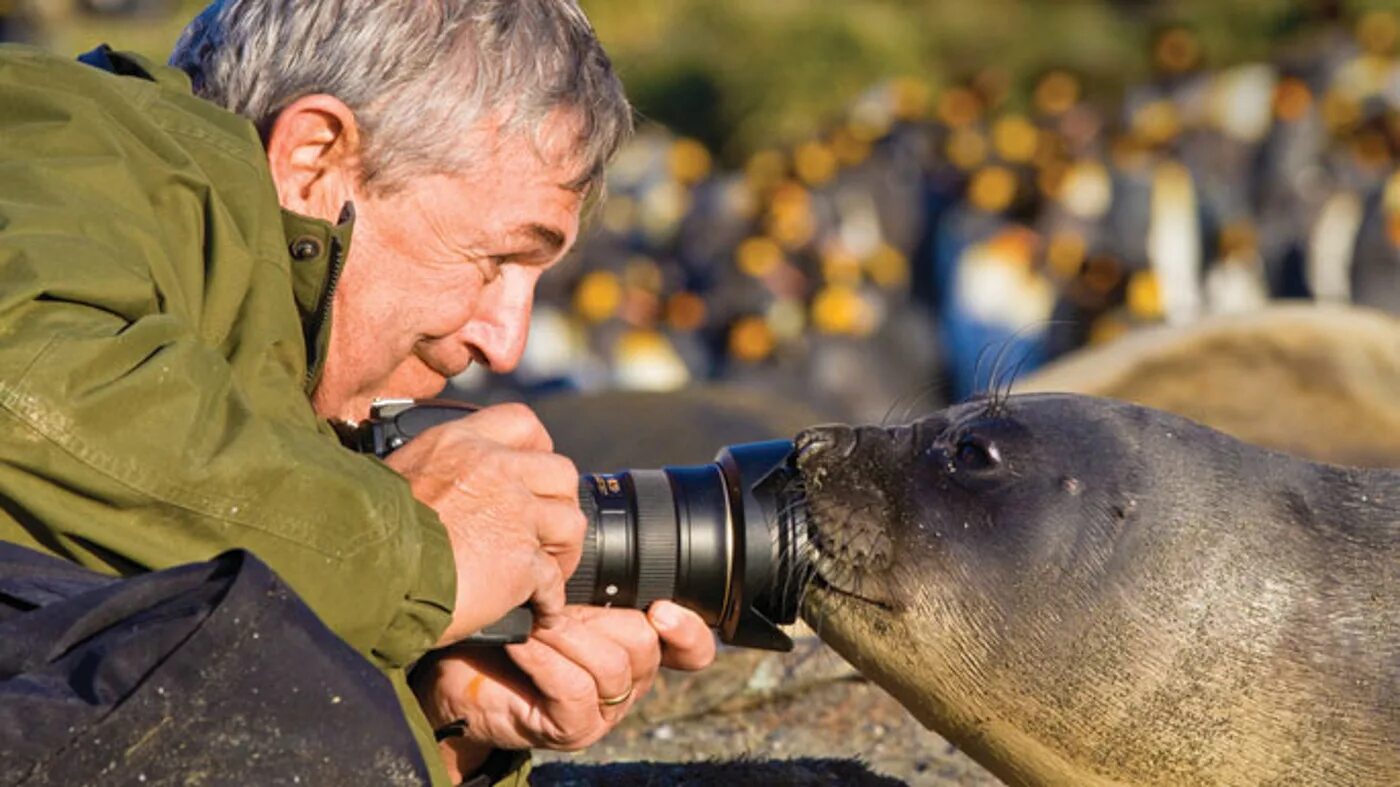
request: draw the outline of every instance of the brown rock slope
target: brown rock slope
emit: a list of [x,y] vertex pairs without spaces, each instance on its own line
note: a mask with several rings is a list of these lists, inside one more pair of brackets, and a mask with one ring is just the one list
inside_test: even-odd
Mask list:
[[1122,399],[1183,415],[1252,443],[1326,462],[1367,466],[1400,466],[1400,318],[1383,312],[1358,308],[1296,304],[1277,306],[1247,315],[1208,319],[1186,328],[1162,328],[1135,333],[1104,347],[1076,353],[1015,385],[1016,392],[1069,391]]

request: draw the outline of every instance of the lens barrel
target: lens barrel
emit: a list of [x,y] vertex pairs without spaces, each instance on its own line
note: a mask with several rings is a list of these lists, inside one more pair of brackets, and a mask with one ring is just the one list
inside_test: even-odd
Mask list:
[[729,446],[711,464],[582,476],[580,483],[580,505],[589,521],[582,559],[566,590],[569,602],[644,609],[656,599],[671,599],[697,612],[728,644],[776,650],[791,650],[792,642],[776,625],[795,621],[800,591],[808,574],[806,521],[801,505],[793,502],[792,442],[781,440]]
[[672,598],[677,587],[679,532],[671,512],[676,508],[669,480],[662,470],[635,470],[613,475],[585,475],[580,479],[579,500],[589,524],[579,567],[567,585],[567,598],[572,603],[645,608],[654,600]]

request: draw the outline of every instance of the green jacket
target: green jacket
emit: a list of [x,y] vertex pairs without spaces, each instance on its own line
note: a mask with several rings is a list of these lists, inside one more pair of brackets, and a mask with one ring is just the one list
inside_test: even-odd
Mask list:
[[[330,296],[349,242],[352,220],[337,226],[280,211],[262,144],[250,122],[193,96],[183,72],[100,50],[84,57],[107,71],[18,46],[0,46],[0,539],[43,550],[98,570],[125,575],[208,558],[232,547],[249,549],[274,568],[333,631],[389,674],[427,751],[426,723],[406,688],[403,671],[432,645],[448,623],[455,596],[455,570],[444,528],[434,512],[416,501],[404,479],[378,461],[344,449],[307,399],[328,345]],[[443,779],[436,756],[428,755],[437,782]]]

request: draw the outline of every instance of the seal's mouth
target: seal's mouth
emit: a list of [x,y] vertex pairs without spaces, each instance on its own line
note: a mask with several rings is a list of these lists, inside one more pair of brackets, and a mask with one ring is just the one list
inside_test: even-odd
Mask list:
[[882,488],[861,475],[871,466],[869,449],[863,455],[858,449],[884,445],[876,429],[831,425],[804,430],[795,440],[795,464],[798,471],[801,504],[807,518],[809,589],[820,594],[843,598],[887,612],[895,612],[902,606],[891,600],[897,596],[888,591],[886,573],[893,563],[893,546],[883,522],[890,510]]
[[819,570],[813,573],[811,580],[811,585],[820,590],[825,591],[840,597],[851,599],[857,602],[873,606],[890,613],[897,612],[897,607],[889,601],[876,598],[848,589],[830,581]]

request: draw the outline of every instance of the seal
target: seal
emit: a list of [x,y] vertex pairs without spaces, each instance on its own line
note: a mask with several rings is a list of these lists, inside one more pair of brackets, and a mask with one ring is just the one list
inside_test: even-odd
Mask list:
[[971,401],[898,428],[824,426],[801,432],[795,446],[812,526],[814,577],[805,597],[803,616],[825,641],[929,726],[1011,784],[1400,784],[1400,471],[1322,465],[1250,445],[1181,417],[1119,401],[1067,394],[1031,394]]

